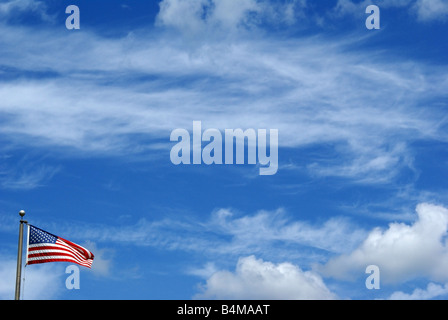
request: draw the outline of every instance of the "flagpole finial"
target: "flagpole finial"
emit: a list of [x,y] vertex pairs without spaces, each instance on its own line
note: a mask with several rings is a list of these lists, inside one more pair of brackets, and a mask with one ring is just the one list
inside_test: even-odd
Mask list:
[[23,218],[25,214],[25,211],[23,210],[22,209],[19,213],[19,215]]

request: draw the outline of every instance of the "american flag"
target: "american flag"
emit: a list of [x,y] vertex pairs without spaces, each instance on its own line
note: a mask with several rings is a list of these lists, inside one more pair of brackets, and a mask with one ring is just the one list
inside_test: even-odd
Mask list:
[[72,262],[86,267],[91,268],[93,262],[94,256],[90,251],[81,246],[40,229],[29,224],[28,236],[27,255],[27,264],[35,264],[51,262]]

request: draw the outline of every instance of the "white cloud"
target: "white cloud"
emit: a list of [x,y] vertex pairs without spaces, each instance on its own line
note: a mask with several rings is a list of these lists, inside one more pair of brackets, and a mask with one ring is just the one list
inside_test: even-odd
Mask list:
[[[387,229],[374,228],[369,234],[344,219],[331,219],[318,225],[291,219],[281,210],[273,212],[261,211],[253,215],[237,215],[229,209],[221,209],[214,212],[209,220],[202,221],[191,219],[168,218],[152,222],[142,219],[135,225],[122,225],[115,227],[101,225],[93,226],[86,225],[66,226],[64,233],[70,238],[82,238],[99,243],[115,243],[154,247],[165,250],[177,250],[197,255],[210,261],[201,267],[186,267],[186,273],[207,279],[202,293],[196,298],[241,299],[313,299],[331,297],[332,293],[328,291],[321,277],[345,281],[355,281],[366,278],[365,270],[368,265],[377,265],[380,269],[381,286],[400,285],[414,279],[442,282],[448,281],[448,255],[446,239],[448,228],[448,210],[440,206],[421,203],[417,208],[417,217],[412,224],[392,222]],[[443,288],[431,285],[425,291],[417,290],[411,294],[396,291],[390,298],[415,298],[428,299],[445,294]],[[103,250],[93,249],[99,252],[94,266],[103,276],[114,277],[110,270],[111,259],[106,259]],[[247,256],[239,260],[235,271],[226,271],[230,260]],[[291,262],[276,264],[266,261],[282,261],[286,255]],[[298,264],[311,270],[306,272],[297,267]],[[255,285],[254,277],[258,277],[259,283]]]
[[[300,38],[293,41],[274,38],[210,42],[185,48],[175,38],[135,35],[119,39],[104,39],[87,32],[70,36],[39,30],[29,33],[26,29],[7,27],[0,39],[5,45],[0,48],[3,64],[18,73],[30,71],[53,75],[36,80],[12,80],[1,85],[0,113],[4,119],[0,132],[12,144],[42,146],[70,147],[72,151],[81,152],[135,155],[151,149],[153,137],[160,146],[160,139],[165,139],[167,151],[169,147],[169,132],[177,128],[190,128],[194,119],[200,119],[205,126],[217,128],[275,128],[279,130],[279,146],[300,148],[312,145],[323,146],[339,156],[322,159],[310,159],[304,169],[320,176],[337,175],[369,183],[389,181],[399,171],[412,165],[412,151],[408,146],[418,139],[446,139],[440,108],[420,108],[424,104],[446,97],[448,83],[443,78],[447,67],[434,68],[416,63],[396,62],[393,58],[367,52],[346,53],[352,42],[339,39]],[[15,46],[17,54],[11,55],[8,49]],[[135,136],[145,136],[144,143]],[[73,50],[82,45],[82,52]],[[110,78],[118,80],[109,85]]]
[[157,25],[162,26],[173,27],[184,32],[197,34],[206,32],[221,30],[228,32],[234,32],[242,26],[251,26],[251,14],[255,14],[260,13],[261,9],[259,2],[255,0],[222,0],[218,1],[214,0],[164,0],[159,3],[160,11],[157,17]]
[[[448,88],[446,77],[447,65],[434,67],[417,62],[405,61],[392,55],[352,50],[352,45],[358,46],[365,38],[342,39],[318,37],[287,39],[268,37],[206,37],[200,41],[184,41],[183,35],[165,34],[157,28],[150,35],[134,32],[123,38],[105,38],[87,31],[76,34],[43,29],[34,30],[4,25],[0,35],[2,63],[11,78],[0,86],[0,135],[8,141],[9,147],[21,146],[65,148],[64,152],[116,155],[158,157],[169,156],[169,133],[176,128],[190,128],[193,120],[201,120],[204,126],[218,128],[271,128],[279,130],[279,147],[294,147],[299,152],[309,146],[321,147],[330,156],[313,158],[310,154],[303,155],[306,162],[292,167],[318,177],[342,177],[358,183],[389,183],[404,170],[413,169],[413,143],[422,139],[447,141],[443,108],[433,107],[438,103],[445,105]],[[264,1],[247,0],[238,4],[238,12],[233,12],[235,1],[225,2],[166,0],[161,3],[158,23],[172,24],[179,23],[182,30],[207,28],[206,23],[236,27],[252,14],[274,17],[282,10],[290,11],[289,19],[306,5],[306,1],[295,1],[273,6]],[[23,80],[28,71],[43,76]],[[33,181],[25,173],[22,181]],[[13,55],[8,48],[15,48]]]
[[331,259],[324,265],[318,268],[324,275],[344,279],[354,279],[362,275],[368,265],[377,265],[380,269],[381,283],[398,283],[420,277],[438,281],[448,281],[448,250],[445,237],[448,229],[448,210],[444,207],[428,204],[419,204],[417,208],[417,220],[411,225],[400,223],[390,223],[388,230],[375,229],[371,232],[358,248],[349,254],[342,255]]
[[446,20],[448,17],[448,1],[444,0],[417,0],[414,6],[415,11],[416,9],[417,15],[419,20],[423,21],[442,20]]
[[439,296],[444,296],[448,294],[448,286],[446,283],[444,286],[437,284],[433,283],[429,283],[426,289],[421,289],[417,288],[410,294],[405,293],[401,291],[394,292],[389,298],[391,300],[428,300],[441,297]]
[[206,282],[201,293],[195,296],[196,299],[221,299],[252,300],[250,299],[261,300],[278,299],[287,300],[336,299],[336,295],[329,290],[319,275],[311,271],[304,271],[292,264],[287,262],[276,264],[257,259],[253,256],[239,258],[235,272],[225,271],[219,271],[213,274]]
[[245,244],[245,246],[255,248],[272,242],[281,241],[287,243],[293,243],[312,247],[331,252],[343,252],[352,248],[365,236],[364,232],[360,229],[355,228],[348,220],[342,218],[334,217],[319,225],[313,225],[304,221],[293,221],[283,210],[271,211],[260,211],[254,215],[238,217],[231,210],[221,209],[213,213],[211,220],[207,227],[225,235],[232,235],[232,244]]
[[0,17],[7,19],[11,17],[19,14],[23,14],[25,12],[29,13],[33,13],[37,16],[44,21],[53,21],[54,18],[47,14],[47,9],[45,3],[41,1],[29,0],[8,0],[6,1],[0,2]]
[[204,21],[201,16],[203,15],[204,5],[209,1],[205,0],[195,0],[191,1],[179,0],[160,1],[160,11],[157,17],[157,23],[160,25],[169,26],[173,26],[180,29],[187,29],[191,31],[197,31],[203,28]]
[[0,187],[5,189],[20,190],[28,190],[41,187],[47,183],[56,174],[60,171],[60,168],[47,165],[34,164],[33,161],[28,162],[26,158],[20,161],[13,167],[7,167],[4,171],[0,171]]
[[339,0],[333,9],[333,13],[340,16],[346,14],[350,14],[363,17],[364,18],[368,16],[363,14],[365,14],[365,10],[368,6],[373,4],[378,6],[380,9],[385,8],[389,8],[394,7],[403,8],[408,7],[415,0],[380,0],[376,1],[368,0],[359,1],[347,0]]
[[193,34],[202,38],[207,35],[219,35],[240,33],[244,30],[252,29],[256,29],[264,22],[268,22],[273,25],[284,24],[290,25],[296,23],[298,17],[303,18],[303,9],[307,7],[307,0],[295,0],[282,2],[278,2],[274,4],[266,0],[164,0],[160,2],[160,11],[157,16],[156,22],[157,26],[171,27],[186,34]]
[[16,270],[17,262],[13,260],[2,259],[2,264],[0,264],[0,300],[13,300],[15,293],[15,288]]
[[[60,295],[62,290],[65,290],[65,274],[62,266],[48,265],[43,266],[37,265],[32,266],[27,266],[22,268],[21,295],[21,299],[26,300],[38,300],[55,299]],[[0,265],[0,300],[13,300],[15,295],[15,286],[17,262],[16,260],[1,257],[2,262]]]
[[377,1],[365,0],[361,2],[355,2],[351,0],[339,0],[333,10],[333,13],[338,15],[351,14],[359,15],[363,13],[366,7],[371,4],[377,5],[380,9],[397,8],[408,11],[411,16],[416,16],[418,21],[422,21],[426,22],[440,20],[445,20],[448,16],[448,2],[445,0],[379,0]]
[[199,268],[190,268],[187,270],[187,274],[189,274],[197,276],[203,278],[207,278],[211,276],[218,271],[217,267],[216,267],[215,263],[211,262],[207,262],[203,267]]
[[[78,238],[87,238],[92,241],[99,242],[139,243],[139,245],[198,253],[207,257],[224,261],[229,257],[256,254],[263,258],[278,259],[286,255],[293,259],[309,264],[309,259],[323,259],[330,253],[343,253],[355,248],[365,236],[365,232],[346,219],[340,218],[333,218],[318,224],[312,224],[306,221],[294,220],[292,216],[282,210],[274,211],[260,211],[253,215],[237,215],[227,209],[220,209],[213,213],[208,221],[202,221],[191,219],[174,218],[157,221],[149,221],[143,218],[135,225],[121,225],[117,227],[110,227],[106,226],[94,227],[80,226],[78,230],[70,226],[65,233],[71,237]],[[200,268],[195,270],[201,273]]]
[[102,248],[98,248],[95,242],[88,241],[82,245],[94,254],[94,261],[91,269],[94,275],[108,277],[111,275],[112,260],[111,257],[111,253],[109,249]]

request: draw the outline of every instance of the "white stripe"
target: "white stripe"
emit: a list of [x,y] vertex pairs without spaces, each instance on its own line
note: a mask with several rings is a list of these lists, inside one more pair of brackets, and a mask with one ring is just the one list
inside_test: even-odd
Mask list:
[[[49,253],[54,252],[59,252],[68,254],[76,257],[80,259],[85,259],[84,257],[75,251],[70,249],[65,246],[58,245],[54,244],[56,245],[35,246],[32,247],[34,248],[38,247],[43,249],[37,250],[33,250],[29,252],[29,254],[33,254],[35,252]],[[50,247],[50,246],[54,248],[47,248],[47,249],[44,247]],[[58,248],[60,249],[55,249]]]
[[[83,256],[83,253],[81,252],[77,249],[73,247],[67,243],[66,243],[62,241],[58,240],[57,241],[56,243],[67,248],[75,253],[80,255]],[[90,258],[91,256],[90,251],[84,248],[83,248],[88,254]],[[80,247],[82,248],[81,245]]]
[[43,260],[52,259],[66,259],[71,261],[75,261],[84,264],[91,264],[93,260],[83,260],[79,261],[79,260],[74,258],[70,256],[53,255],[51,256],[43,256],[31,257],[30,256],[29,261]]
[[[68,256],[59,256],[62,258],[70,258],[76,261],[82,262],[87,260],[91,260],[92,259],[87,259],[76,251],[71,250],[67,250],[67,246],[63,246],[51,244],[45,244],[44,246],[34,245],[29,246],[32,247],[48,247],[46,246],[60,247],[61,249],[50,248],[31,251],[27,254],[42,253],[64,253],[70,255]],[[37,257],[34,258],[30,257],[29,260],[30,261],[36,260]],[[38,257],[41,259],[45,259],[47,257]]]
[[[41,256],[33,257],[29,258],[29,261],[43,260],[56,259],[65,259],[73,261],[77,261],[79,260],[72,258],[74,257],[66,256],[55,255],[51,256]],[[82,260],[84,261],[78,261],[81,263],[88,264],[93,260]]]
[[52,259],[63,259],[75,262],[76,263],[78,263],[84,266],[91,266],[93,261],[94,260],[89,260],[79,261],[70,257],[62,256],[57,256],[57,255],[55,256],[36,257],[30,258],[29,259],[30,262],[34,261]]
[[71,253],[64,250],[52,249],[43,249],[41,250],[34,250],[29,253],[30,255],[34,254],[43,253],[56,253],[54,254],[60,253],[64,253],[70,255],[71,255]]
[[[65,243],[61,241],[59,242],[53,243],[49,243],[35,244],[29,245],[29,248],[44,247],[58,247],[62,249],[62,250],[66,250],[70,252],[67,253],[70,253],[81,259],[86,259],[82,253]],[[57,250],[51,248],[47,250]],[[88,258],[92,259],[90,254]]]
[[[58,253],[64,253],[66,252],[57,250],[53,251],[49,251],[43,250],[40,252],[45,253],[50,253],[54,255],[49,256],[45,256],[29,257],[29,261],[39,260],[55,258],[64,259],[69,259],[74,261],[83,262],[90,260],[92,259],[86,259],[75,257],[71,255],[58,255]],[[38,252],[40,251],[35,251]]]
[[62,242],[58,243],[58,244],[61,248],[66,250],[80,258],[85,259],[84,255],[80,252],[74,248],[64,243],[60,243]]

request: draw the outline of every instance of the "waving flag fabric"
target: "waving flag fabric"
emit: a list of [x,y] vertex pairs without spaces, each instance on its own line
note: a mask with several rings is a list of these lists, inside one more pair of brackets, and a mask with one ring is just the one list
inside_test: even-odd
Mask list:
[[29,224],[28,236],[27,255],[27,265],[51,262],[72,262],[86,267],[91,268],[93,262],[94,256],[90,251],[81,246],[40,229]]

